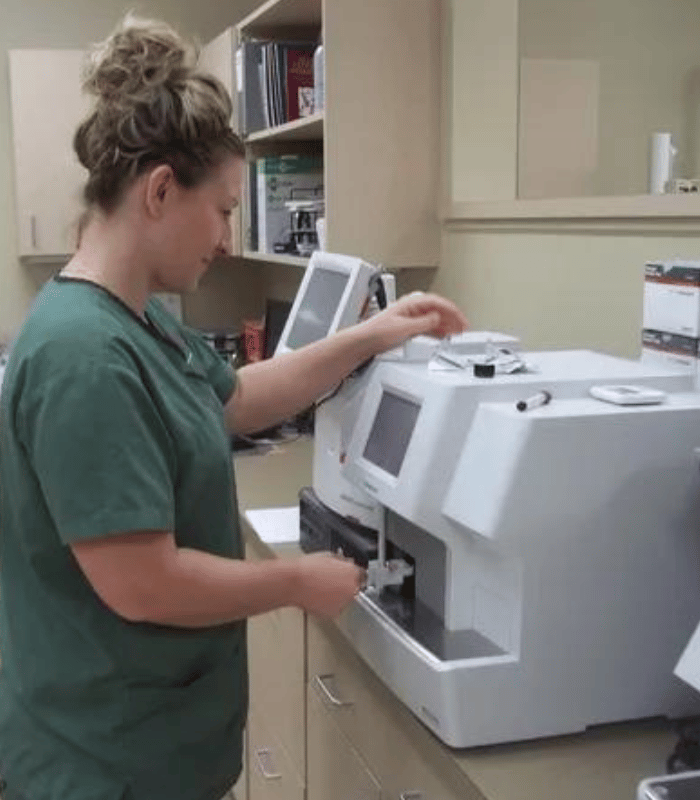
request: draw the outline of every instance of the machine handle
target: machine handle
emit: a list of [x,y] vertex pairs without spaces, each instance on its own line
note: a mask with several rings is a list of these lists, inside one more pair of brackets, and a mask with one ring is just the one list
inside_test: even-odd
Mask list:
[[281,779],[282,775],[275,771],[272,759],[271,750],[268,748],[262,748],[255,751],[255,754],[259,770],[264,779],[269,780],[274,780]]
[[410,790],[412,791],[407,791],[400,794],[399,800],[424,800],[424,796],[422,792],[418,790]]
[[38,245],[37,226],[37,220],[36,215],[32,214],[30,217],[30,229],[31,245],[32,249],[37,249]]
[[332,693],[326,684],[327,681],[334,678],[334,674],[326,674],[324,675],[316,676],[314,681],[331,704],[336,707],[349,707],[355,704],[351,701],[344,701],[340,699]]

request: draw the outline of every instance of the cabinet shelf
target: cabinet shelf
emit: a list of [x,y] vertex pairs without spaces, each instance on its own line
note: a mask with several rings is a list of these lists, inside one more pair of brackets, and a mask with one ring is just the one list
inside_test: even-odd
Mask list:
[[[365,4],[350,0],[268,0],[236,25],[237,43],[253,40],[278,41],[305,39],[315,41],[323,31],[325,112],[252,133],[244,138],[252,159],[293,154],[322,156],[327,248],[330,252],[351,254],[393,269],[437,266],[439,259],[438,187],[440,166],[440,0],[376,0]],[[308,260],[295,257],[246,251],[244,257],[267,262],[302,266]],[[244,192],[242,205],[243,241],[252,241],[250,213],[254,206]]]
[[243,250],[243,258],[256,261],[259,261],[304,268],[308,265],[309,259],[305,257],[294,256],[282,254],[270,253],[262,253],[257,251]]
[[294,141],[323,141],[324,115],[323,111],[307,117],[300,118],[276,127],[255,132],[247,136],[245,140],[247,144],[255,144]]
[[322,6],[320,0],[268,0],[240,22],[237,26],[239,33],[247,37],[257,37],[264,38],[277,35],[281,29],[308,28],[316,27],[320,29],[322,22]]

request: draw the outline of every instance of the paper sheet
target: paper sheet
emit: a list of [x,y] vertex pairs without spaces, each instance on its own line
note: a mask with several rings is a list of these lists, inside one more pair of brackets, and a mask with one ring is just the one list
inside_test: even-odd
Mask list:
[[299,542],[299,531],[300,519],[298,506],[280,507],[247,510],[245,514],[246,518],[262,541],[269,544],[276,544],[288,542]]

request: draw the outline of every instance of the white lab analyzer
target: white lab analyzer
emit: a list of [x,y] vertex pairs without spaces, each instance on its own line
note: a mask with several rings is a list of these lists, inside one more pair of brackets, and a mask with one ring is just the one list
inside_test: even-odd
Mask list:
[[448,746],[467,747],[579,731],[590,725],[659,715],[678,716],[700,712],[699,696],[673,674],[673,668],[696,623],[700,606],[700,476],[695,448],[700,447],[700,394],[693,390],[693,378],[666,367],[582,351],[516,353],[508,337],[476,332],[451,342],[419,341],[378,358],[343,383],[318,409],[314,453],[314,486],[301,493],[302,547],[341,549],[368,566],[370,586],[342,614],[338,623],[359,654],[395,694]]
[[[414,573],[402,585],[364,594],[341,618],[341,625],[363,658],[424,723],[449,745],[463,747],[572,732],[593,724],[658,715],[684,715],[700,709],[697,698],[673,676],[673,666],[694,625],[700,605],[700,476],[693,448],[700,442],[700,396],[692,391],[692,379],[663,369],[585,351],[526,353],[529,371],[478,379],[466,370],[438,371],[425,364],[378,361],[363,379],[362,399],[343,460],[343,476],[386,510],[384,535],[387,558],[405,560]],[[663,402],[633,405],[608,402],[591,396],[591,387],[607,384],[645,387],[665,393]],[[521,413],[517,402],[546,389],[550,401]]]

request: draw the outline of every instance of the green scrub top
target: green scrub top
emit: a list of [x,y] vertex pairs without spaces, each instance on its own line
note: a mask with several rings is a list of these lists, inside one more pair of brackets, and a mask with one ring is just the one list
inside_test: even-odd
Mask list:
[[88,281],[58,278],[49,281],[39,294],[12,350],[0,397],[0,772],[7,784],[7,798],[77,800],[218,800],[237,778],[241,767],[242,732],[247,712],[247,681],[244,622],[193,629],[129,622],[112,612],[97,596],[72,555],[70,543],[128,531],[173,530],[177,545],[242,559],[229,438],[224,425],[223,405],[236,385],[233,371],[197,333],[178,323],[157,300],[149,301],[144,320],[104,289]]

